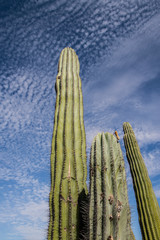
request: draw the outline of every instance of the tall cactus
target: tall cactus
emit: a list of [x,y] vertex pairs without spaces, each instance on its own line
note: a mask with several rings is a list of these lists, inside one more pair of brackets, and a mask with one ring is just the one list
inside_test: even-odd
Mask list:
[[99,133],[94,139],[92,143],[91,149],[90,162],[90,198],[89,221],[89,240],[128,240],[134,239],[130,224],[130,210],[128,200],[126,178],[125,170],[124,166],[124,162],[120,145],[116,138],[113,134],[107,133]]
[[133,184],[136,198],[140,224],[142,235],[144,240],[159,240],[160,238],[160,209],[155,195],[152,186],[151,182],[148,175],[148,172],[141,154],[140,151],[135,135],[130,124],[126,122],[123,124],[124,136],[124,142],[126,150],[126,154],[130,167],[131,173],[133,180]]
[[83,103],[81,85],[81,80],[79,76],[79,70],[80,68],[78,58],[74,50],[70,48],[66,48],[61,51],[55,87],[56,91],[56,102],[55,109],[54,128],[52,141],[51,160],[51,185],[49,205],[50,209],[50,219],[48,231],[48,240],[75,240],[79,238],[78,232],[79,230],[79,220],[78,216],[79,212],[79,208],[78,204],[80,195],[84,190],[87,194],[87,189],[86,180],[87,176],[86,153],[86,145],[85,132],[83,120]]

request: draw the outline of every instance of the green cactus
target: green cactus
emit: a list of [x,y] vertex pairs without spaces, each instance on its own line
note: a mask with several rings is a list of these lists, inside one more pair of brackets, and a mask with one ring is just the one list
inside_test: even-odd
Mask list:
[[141,154],[140,151],[135,135],[131,126],[129,123],[125,122],[123,125],[124,135],[124,142],[126,150],[126,154],[130,167],[130,169],[133,181],[133,185],[135,193],[137,204],[140,225],[143,239],[146,240],[159,240],[160,238],[160,209],[155,195],[152,186],[152,184],[149,177],[148,172]]
[[90,162],[90,197],[89,220],[89,240],[128,240],[135,239],[131,229],[130,210],[128,200],[126,178],[123,155],[119,143],[114,135],[109,133],[99,133],[94,139],[92,143],[91,149]]
[[87,195],[87,189],[86,180],[87,176],[86,153],[86,145],[85,132],[83,118],[83,103],[81,85],[81,80],[79,76],[79,70],[80,68],[78,58],[74,50],[70,48],[66,48],[62,50],[59,61],[58,70],[55,87],[56,91],[56,102],[55,109],[54,128],[52,141],[51,160],[51,186],[49,202],[50,214],[50,218],[48,230],[48,240],[74,240],[79,238],[79,196],[84,191]]

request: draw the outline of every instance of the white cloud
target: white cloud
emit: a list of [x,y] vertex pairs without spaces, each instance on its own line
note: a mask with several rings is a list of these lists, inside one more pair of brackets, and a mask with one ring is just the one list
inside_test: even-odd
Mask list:
[[[140,147],[143,147],[145,145],[152,143],[152,144],[157,142],[160,141],[159,129],[156,129],[155,126],[153,126],[149,124],[144,124],[146,125],[141,125],[140,128],[135,128],[133,129],[137,140]],[[138,123],[137,124],[138,126]]]
[[158,175],[160,172],[160,150],[158,149],[153,149],[155,150],[145,153],[147,152],[142,152],[142,155],[146,165],[147,169],[149,173],[149,176],[152,177]]
[[[95,125],[97,129],[105,129],[102,131],[113,131],[118,128],[118,130],[122,138],[122,126],[123,122],[127,121],[131,123],[134,129],[138,141],[141,146],[160,141],[160,132],[159,123],[160,117],[158,104],[160,100],[156,87],[145,94],[145,85],[149,84],[152,85],[152,81],[157,78],[157,82],[160,74],[158,62],[160,61],[158,53],[154,49],[160,49],[160,45],[157,39],[160,39],[160,24],[156,24],[159,20],[159,15],[157,15],[142,28],[136,34],[122,42],[107,62],[108,57],[105,58],[91,70],[88,76],[88,82],[83,87],[85,122],[87,132],[90,136],[88,138],[94,134],[96,135],[96,131],[93,131]],[[151,54],[153,50],[155,54]]]
[[[0,221],[11,225],[24,240],[43,240],[48,218],[48,203],[46,199],[49,193],[49,185],[44,183],[46,179],[38,175],[48,168],[51,139],[51,134],[48,129],[53,127],[55,92],[53,92],[59,54],[62,49],[66,44],[74,47],[78,54],[81,66],[81,71],[85,72],[88,66],[99,60],[101,56],[105,56],[98,66],[94,68],[94,73],[89,75],[85,84],[83,94],[85,107],[88,113],[91,113],[91,117],[86,116],[87,122],[86,133],[87,137],[88,151],[94,137],[99,132],[105,131],[113,132],[118,126],[120,137],[123,133],[120,128],[123,118],[121,113],[116,109],[111,110],[110,107],[120,106],[122,99],[130,101],[130,96],[144,83],[155,77],[158,71],[155,59],[144,55],[149,45],[149,39],[153,43],[157,43],[159,36],[158,14],[155,18],[154,24],[148,22],[142,33],[142,29],[131,39],[123,40],[130,34],[145,24],[158,10],[155,6],[155,2],[149,5],[139,3],[141,7],[134,1],[101,1],[102,5],[98,2],[94,4],[89,1],[84,1],[79,4],[75,3],[69,6],[62,1],[57,1],[56,5],[46,0],[41,0],[32,7],[33,1],[24,5],[26,14],[22,15],[11,11],[5,19],[5,27],[1,32],[0,40],[4,41],[5,60],[2,64],[2,72],[1,76],[4,81],[4,86],[0,112],[2,116],[1,138],[4,148],[0,176],[1,180],[5,182],[2,188],[3,200],[1,200],[1,210]],[[138,137],[143,144],[143,139],[147,139],[147,143],[159,140],[153,126],[151,135],[147,127],[151,125],[147,123],[143,129],[135,129]],[[154,162],[156,157],[153,152],[148,158]],[[151,175],[157,174],[157,170],[152,166]],[[137,105],[137,97],[131,102],[132,106]],[[65,14],[60,17],[61,8]],[[45,13],[49,13],[49,22],[47,17]],[[139,110],[143,108],[140,101]],[[16,234],[8,233],[11,237]],[[154,61],[153,67],[149,64]],[[148,109],[154,108],[151,104]],[[139,66],[135,65],[139,60]],[[73,22],[73,15],[76,14]],[[45,159],[48,153],[48,160]],[[112,57],[108,55],[112,52]],[[143,66],[147,66],[148,70]],[[126,110],[124,116],[126,117]]]
[[[42,225],[40,226],[37,224],[30,224],[26,223],[28,224],[16,226],[16,229],[20,236],[21,234],[22,238],[22,239],[27,240],[42,240],[46,239],[47,234],[46,233],[45,231],[44,233],[44,227],[46,226]],[[11,236],[13,235],[11,234],[10,234]]]
[[[136,92],[139,87],[146,82],[151,80],[156,77],[159,72],[159,67],[157,61],[159,59],[159,55],[155,52],[154,55],[150,52],[155,45],[160,48],[160,46],[157,39],[159,39],[160,35],[158,36],[160,26],[156,24],[158,21],[159,15],[152,19],[152,21],[145,25],[145,29],[141,29],[141,33],[139,32],[134,35],[130,38],[123,40],[113,53],[111,58],[108,61],[108,56],[100,61],[101,62],[90,71],[89,82],[83,86],[84,92],[84,101],[87,106],[87,109],[95,112],[98,111],[103,111],[107,106],[112,106],[129,97]],[[153,29],[151,28],[153,24],[155,25]],[[89,95],[87,94],[89,91]]]
[[[43,122],[47,112],[45,109],[45,113],[43,116],[43,106],[47,96],[52,86],[46,77],[42,76],[38,73],[33,72],[29,70],[22,71],[20,70],[15,74],[11,75],[7,80],[8,84],[9,84],[8,89],[4,94],[1,102],[0,109],[2,116],[1,127],[1,131],[7,128],[8,132],[10,129],[13,132],[25,131],[27,127],[31,126],[37,116],[41,115],[41,119],[37,118],[37,125],[44,126]],[[43,77],[43,83],[38,79],[41,77]],[[44,127],[42,129],[44,132]]]
[[41,222],[43,220],[45,222],[49,221],[48,220],[48,213],[47,215],[49,207],[47,202],[42,200],[43,201],[38,202],[34,202],[32,201],[28,202],[22,206],[20,208],[19,206],[20,213],[19,211],[20,215],[24,215],[25,220],[26,219],[29,219],[29,221],[37,222]]
[[159,199],[160,201],[160,186],[156,186],[156,188],[153,187],[154,189],[155,194],[158,200]]
[[1,209],[0,222],[8,224],[9,223],[12,229],[12,232],[8,231],[8,237],[14,239],[14,236],[20,236],[24,239],[28,240],[30,239],[34,240],[38,239],[42,240],[46,239],[47,230],[47,226],[49,219],[49,204],[48,200],[49,194],[49,186],[43,183],[39,183],[37,180],[33,187],[26,187],[26,184],[24,189],[19,187],[16,189],[13,185],[12,188],[7,190],[3,197],[5,201],[1,201]]

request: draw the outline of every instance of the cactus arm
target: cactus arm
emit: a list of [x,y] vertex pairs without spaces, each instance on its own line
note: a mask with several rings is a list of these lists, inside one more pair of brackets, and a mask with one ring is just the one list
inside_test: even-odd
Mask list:
[[90,227],[89,240],[106,240],[110,239],[119,240],[117,239],[131,240],[130,212],[129,208],[127,192],[126,176],[125,175],[124,162],[120,146],[113,134],[107,133],[98,134],[94,139],[91,148],[90,163],[90,197],[89,220]]
[[82,153],[81,141],[84,145],[84,151],[86,148],[85,143],[85,133],[80,129],[84,129],[83,116],[83,102],[79,100],[82,94],[80,85],[79,74],[79,65],[78,58],[73,49],[65,48],[61,53],[59,63],[58,71],[55,88],[57,93],[53,135],[52,140],[51,163],[51,188],[49,201],[50,211],[50,220],[48,230],[48,240],[74,240],[78,238],[79,232],[79,221],[78,217],[79,211],[78,201],[79,195],[83,190],[87,191],[85,172],[87,168],[86,163],[86,159],[82,156],[86,156],[86,154]]
[[137,141],[131,126],[128,122],[123,124],[124,136],[124,142],[126,150],[126,154],[130,167],[131,173],[133,180],[133,184],[136,197],[140,225],[143,238],[145,240],[155,239],[155,240],[160,238],[160,211],[157,200],[153,191],[152,185],[150,180],[149,177],[148,172],[141,154],[140,151]]
[[[140,188],[138,192],[136,192],[136,199],[138,203],[137,207],[138,206],[139,217],[140,225],[142,230],[143,228],[143,234],[142,234],[144,239],[148,239],[147,233],[146,231],[146,227],[144,223],[144,218],[146,213],[143,214],[142,208],[143,209],[145,209],[144,202],[142,202],[142,200],[140,196],[142,195],[142,191]],[[136,174],[132,172],[132,177],[134,180],[134,185],[136,189],[137,189],[140,184],[140,179],[138,178],[136,178]],[[130,162],[130,169],[135,169],[135,163],[132,158],[133,157],[135,156],[130,155],[129,151],[127,154],[128,158],[127,156],[128,159],[129,155],[132,160],[132,162]],[[125,145],[125,147],[127,142],[129,145],[129,143],[126,136],[124,136]],[[131,150],[133,150],[132,147],[133,146],[130,146]],[[148,221],[145,223],[148,224]],[[142,221],[140,221],[141,218]]]

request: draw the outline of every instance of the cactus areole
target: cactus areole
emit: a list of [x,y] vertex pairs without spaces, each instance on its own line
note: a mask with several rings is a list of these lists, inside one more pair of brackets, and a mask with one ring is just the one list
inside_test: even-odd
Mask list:
[[86,142],[83,118],[83,104],[81,84],[81,80],[79,76],[79,71],[80,67],[78,58],[74,50],[70,48],[66,48],[61,51],[55,87],[56,91],[56,100],[54,124],[54,128],[52,141],[51,160],[51,185],[49,205],[50,209],[50,218],[48,232],[48,240],[75,240],[79,238],[79,219],[78,215],[79,213],[78,198],[82,191],[87,192],[86,177],[87,179],[86,149]]
[[160,209],[155,195],[152,186],[151,182],[149,178],[148,172],[141,154],[140,151],[135,135],[131,126],[129,123],[125,122],[123,125],[124,135],[124,142],[126,150],[126,154],[130,167],[131,174],[132,176],[134,189],[136,198],[140,225],[143,238],[143,240],[159,240],[160,238]]

